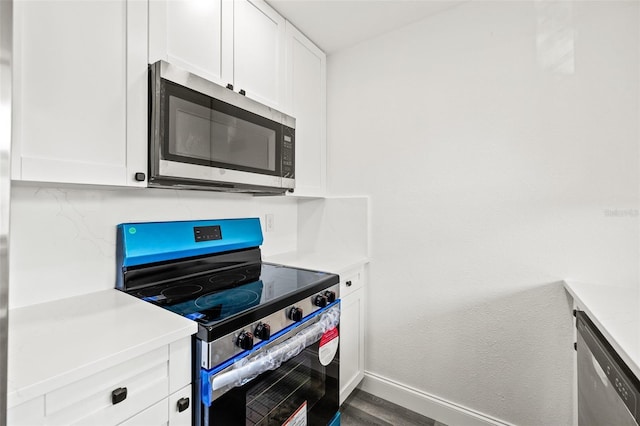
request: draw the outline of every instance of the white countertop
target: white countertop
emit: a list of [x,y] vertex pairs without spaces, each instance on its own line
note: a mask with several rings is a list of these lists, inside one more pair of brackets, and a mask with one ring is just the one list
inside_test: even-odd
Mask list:
[[11,310],[9,314],[8,359],[8,408],[12,407],[82,378],[195,333],[198,329],[195,322],[114,289]]
[[266,262],[275,263],[295,267],[339,274],[363,265],[369,263],[369,259],[365,256],[336,252],[330,253],[300,252],[292,252],[269,256],[264,256],[262,261]]
[[621,357],[638,378],[640,378],[640,291],[636,288],[625,288],[569,281],[564,283],[566,289],[574,298],[575,303],[580,310],[584,311]]

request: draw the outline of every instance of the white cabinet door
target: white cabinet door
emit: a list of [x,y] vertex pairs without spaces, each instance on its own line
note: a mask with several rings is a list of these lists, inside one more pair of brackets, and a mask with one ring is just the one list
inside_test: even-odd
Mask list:
[[233,0],[151,0],[149,4],[149,63],[163,60],[223,86],[233,82]]
[[192,392],[191,385],[189,385],[184,388],[176,392],[169,396],[169,426],[191,426],[192,410],[194,409],[193,404]]
[[7,420],[6,418],[7,425],[25,425],[34,426],[46,424],[45,417],[45,396],[41,396],[14,407],[9,407],[7,411]]
[[286,111],[296,118],[296,136],[295,145],[296,167],[296,187],[294,195],[324,196],[326,187],[326,57],[323,52],[287,21],[287,68],[286,78],[287,84]]
[[167,397],[159,402],[141,412],[124,422],[119,424],[121,426],[164,426],[170,424],[169,419],[169,401]]
[[163,60],[223,86],[231,83],[236,91],[245,90],[246,96],[280,110],[284,101],[284,58],[285,20],[262,0],[152,0],[149,4],[149,63]]
[[364,299],[363,297],[364,291],[363,287],[352,292],[347,296],[342,298],[341,305],[340,332],[340,403],[341,405],[364,377]]
[[283,109],[284,97],[284,72],[285,56],[284,52],[285,32],[285,20],[262,0],[235,0],[234,5],[234,51],[234,87],[235,91],[246,90],[246,96],[279,110]]
[[[15,56],[14,88],[15,92],[13,179],[33,181],[119,185],[147,185],[134,179],[136,172],[146,172],[146,111],[139,98],[146,99],[146,5],[141,2],[121,0],[91,1],[22,1],[15,2],[14,52]],[[130,90],[137,100],[127,101]]]

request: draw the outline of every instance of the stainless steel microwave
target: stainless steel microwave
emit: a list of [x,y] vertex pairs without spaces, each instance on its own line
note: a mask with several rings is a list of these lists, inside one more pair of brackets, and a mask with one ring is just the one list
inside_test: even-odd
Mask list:
[[233,91],[176,67],[163,61],[150,65],[149,152],[149,187],[186,188],[264,194],[282,194],[295,188],[295,119]]

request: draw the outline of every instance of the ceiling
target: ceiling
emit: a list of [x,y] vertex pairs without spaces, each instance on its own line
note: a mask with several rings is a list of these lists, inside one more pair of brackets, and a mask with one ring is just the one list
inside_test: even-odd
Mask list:
[[269,4],[301,31],[326,53],[330,54],[403,26],[454,7],[468,0],[266,0]]

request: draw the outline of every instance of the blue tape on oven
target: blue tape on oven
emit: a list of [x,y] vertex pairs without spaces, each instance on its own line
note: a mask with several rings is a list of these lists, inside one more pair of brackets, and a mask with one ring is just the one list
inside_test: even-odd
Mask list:
[[272,342],[288,332],[299,327],[314,318],[322,314],[330,308],[341,303],[341,299],[338,299],[324,308],[304,318],[299,322],[295,323],[276,333],[267,341],[260,342],[250,351],[245,351],[209,370],[201,368],[200,373],[202,402],[208,407],[210,407],[212,400],[211,377],[237,362],[251,355],[266,345]]
[[[117,225],[116,259],[118,266],[118,280],[123,272],[128,267],[184,258],[211,254],[260,246],[264,242],[259,218],[239,218],[237,219],[222,219],[187,221],[154,222],[138,223],[124,223]],[[196,228],[218,228],[218,235],[210,239],[196,239]],[[117,289],[124,283],[118,282]]]

